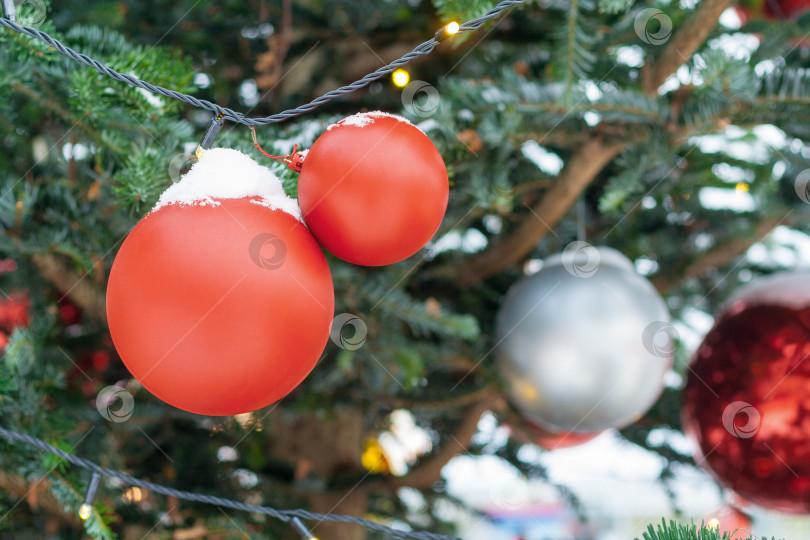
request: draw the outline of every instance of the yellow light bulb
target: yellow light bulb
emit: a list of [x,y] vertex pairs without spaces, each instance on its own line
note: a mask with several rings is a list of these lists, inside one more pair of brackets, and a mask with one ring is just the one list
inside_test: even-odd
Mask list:
[[406,86],[410,80],[410,76],[408,72],[403,69],[398,69],[392,73],[392,79],[395,86],[402,88]]
[[136,503],[140,502],[143,498],[143,494],[141,488],[133,486],[124,491],[122,495],[122,499],[127,502]]
[[365,446],[361,459],[362,465],[370,472],[374,474],[384,474],[390,472],[390,468],[386,459],[382,448],[376,438],[371,437],[366,439]]
[[83,504],[80,506],[79,513],[79,517],[83,520],[87,520],[90,516],[92,512],[92,507],[88,504]]
[[445,30],[449,35],[454,35],[459,32],[460,28],[460,26],[458,22],[453,21],[446,25]]
[[717,530],[718,529],[720,524],[718,519],[716,518],[712,518],[707,522],[707,526],[710,528]]

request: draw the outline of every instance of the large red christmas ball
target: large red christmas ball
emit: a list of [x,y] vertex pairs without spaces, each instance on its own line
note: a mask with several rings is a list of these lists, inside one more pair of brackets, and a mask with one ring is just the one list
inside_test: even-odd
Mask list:
[[340,258],[359,265],[376,266],[396,263],[416,253],[427,243],[436,232],[442,220],[448,203],[449,187],[446,167],[437,149],[425,134],[403,118],[379,112],[354,115],[332,126],[318,138],[308,152],[299,178],[298,189],[299,202],[306,224],[323,247]]
[[[172,202],[158,207],[137,224],[123,244],[112,267],[107,294],[107,309],[110,331],[118,353],[135,378],[149,391],[175,407],[203,415],[231,415],[255,410],[277,401],[298,385],[314,367],[328,339],[334,308],[334,293],[330,272],[321,248],[303,224],[291,214],[276,207],[270,199],[251,195],[251,189],[239,189],[240,175],[256,174],[256,183],[275,180],[268,171],[236,151],[209,150],[187,176],[215,186],[211,194],[189,205]],[[224,198],[220,196],[249,195],[241,198]]]
[[729,302],[697,351],[683,395],[683,422],[685,431],[699,443],[698,463],[708,468],[720,483],[748,501],[771,509],[789,513],[810,513],[810,273],[793,273],[772,276],[744,289]]

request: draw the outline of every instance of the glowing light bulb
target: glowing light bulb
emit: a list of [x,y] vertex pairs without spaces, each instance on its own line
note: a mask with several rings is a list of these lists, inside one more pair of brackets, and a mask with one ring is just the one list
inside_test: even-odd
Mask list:
[[398,69],[392,73],[392,78],[394,85],[401,88],[406,86],[410,80],[410,76],[408,72],[403,69]]
[[460,28],[460,26],[458,22],[453,21],[446,25],[445,30],[449,35],[454,35],[459,32]]
[[126,502],[136,503],[141,502],[143,498],[143,494],[142,490],[138,487],[133,486],[124,491],[122,495],[122,499]]
[[92,507],[88,504],[83,504],[80,506],[79,513],[79,517],[83,520],[87,520],[90,516],[92,512]]

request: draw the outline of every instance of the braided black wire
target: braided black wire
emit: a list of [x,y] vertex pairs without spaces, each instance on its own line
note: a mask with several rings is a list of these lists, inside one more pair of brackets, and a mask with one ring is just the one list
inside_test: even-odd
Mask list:
[[[352,83],[328,92],[306,104],[270,116],[259,118],[248,118],[244,114],[186,94],[158,86],[129,75],[121,73],[88,56],[73,50],[45,32],[32,27],[22,26],[3,16],[0,20],[0,26],[38,39],[53,47],[60,53],[76,61],[92,68],[113,79],[164,97],[175,99],[196,107],[207,110],[226,120],[249,126],[258,126],[278,123],[307,113],[327,102],[360,89],[390,73],[414,59],[432,52],[441,41],[441,37],[435,37],[418,45],[415,49],[401,57]],[[523,3],[527,0],[503,0],[481,17],[466,22],[461,25],[459,32],[476,30],[486,22],[498,16],[506,9],[511,6]],[[441,36],[441,29],[436,35]]]
[[103,476],[115,478],[126,484],[146,489],[179,499],[209,504],[249,512],[261,513],[288,523],[295,517],[306,520],[340,522],[358,525],[399,538],[419,540],[460,540],[452,536],[426,532],[413,532],[398,530],[364,519],[348,515],[315,513],[300,509],[290,510],[280,510],[266,506],[252,505],[225,498],[179,490],[136,478],[115,470],[104,468],[91,461],[66,452],[30,435],[0,427],[0,436],[10,441],[22,442],[58,456],[72,464]]

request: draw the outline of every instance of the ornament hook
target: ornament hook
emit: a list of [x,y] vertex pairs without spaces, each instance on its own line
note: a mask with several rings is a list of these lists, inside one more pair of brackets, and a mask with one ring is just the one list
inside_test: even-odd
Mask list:
[[275,156],[270,154],[263,150],[263,149],[256,139],[255,128],[254,126],[250,126],[254,146],[265,156],[286,164],[288,168],[300,173],[304,163],[305,153],[301,152],[298,152],[298,145],[295,144],[291,153],[291,154],[284,156]]

